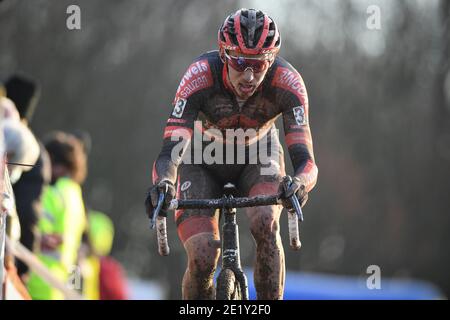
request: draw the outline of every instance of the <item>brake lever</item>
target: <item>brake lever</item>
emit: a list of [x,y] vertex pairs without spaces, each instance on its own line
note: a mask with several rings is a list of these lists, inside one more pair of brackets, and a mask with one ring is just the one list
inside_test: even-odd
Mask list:
[[151,219],[150,220],[150,228],[153,229],[154,229],[156,224],[156,220],[161,210],[164,203],[166,193],[168,188],[166,184],[166,188],[165,192],[160,192],[159,195],[158,200],[158,204],[153,213],[153,215]]
[[301,206],[298,199],[295,194],[292,196],[291,196],[290,200],[292,204],[295,209],[296,213],[298,217],[299,221],[303,222],[304,220],[303,213],[301,207]]
[[[298,199],[295,193],[294,193],[289,199],[294,209],[299,221],[303,222],[304,220],[302,209]],[[284,186],[285,191],[287,191],[293,182],[291,177],[289,176],[285,177]]]

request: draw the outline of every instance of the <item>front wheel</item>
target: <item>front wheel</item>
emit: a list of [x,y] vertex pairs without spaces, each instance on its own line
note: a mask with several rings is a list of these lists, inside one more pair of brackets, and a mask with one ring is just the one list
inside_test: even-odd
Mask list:
[[240,285],[236,279],[235,275],[233,271],[229,269],[225,269],[220,272],[217,281],[216,300],[241,300],[242,298],[241,294]]

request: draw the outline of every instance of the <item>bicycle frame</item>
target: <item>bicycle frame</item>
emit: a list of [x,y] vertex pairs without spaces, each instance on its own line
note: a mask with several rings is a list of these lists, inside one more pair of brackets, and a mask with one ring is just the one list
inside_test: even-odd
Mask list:
[[[236,208],[222,208],[222,213],[224,221],[222,228],[222,270],[229,269],[233,271],[237,280],[240,285],[242,300],[248,300],[248,281],[242,269],[240,257],[239,236],[239,232],[236,217]],[[233,199],[232,194],[227,198]]]

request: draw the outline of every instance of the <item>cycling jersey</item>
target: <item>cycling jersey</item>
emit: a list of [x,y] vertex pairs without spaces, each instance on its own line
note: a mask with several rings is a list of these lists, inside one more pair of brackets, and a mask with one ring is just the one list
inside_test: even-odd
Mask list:
[[[295,176],[299,177],[305,184],[308,192],[313,188],[316,182],[318,170],[314,160],[312,139],[308,118],[309,109],[307,92],[302,77],[290,64],[280,57],[276,58],[256,92],[246,102],[238,101],[229,83],[227,65],[222,62],[218,51],[211,51],[200,56],[189,66],[180,83],[173,103],[174,107],[168,120],[164,133],[164,140],[161,152],[153,166],[153,183],[157,183],[162,180],[168,180],[175,184],[177,176],[177,170],[183,158],[183,152],[192,138],[194,132],[197,128],[204,136],[202,142],[206,137],[227,143],[236,144],[236,140],[229,141],[221,135],[231,129],[253,129],[258,134],[244,141],[247,146],[259,141],[268,134],[278,116],[282,115],[284,124],[285,139],[295,172]],[[174,136],[182,136],[182,147],[179,140],[172,141]],[[201,121],[201,129],[195,126],[196,119]],[[175,147],[181,152],[173,152]]]

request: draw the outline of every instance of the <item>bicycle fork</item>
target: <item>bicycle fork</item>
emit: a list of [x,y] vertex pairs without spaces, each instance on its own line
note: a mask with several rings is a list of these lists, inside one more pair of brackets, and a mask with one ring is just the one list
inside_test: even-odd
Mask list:
[[222,270],[229,269],[233,271],[237,280],[240,285],[242,297],[243,300],[248,300],[248,284],[247,279],[242,269],[241,265],[240,256],[239,239],[238,226],[236,222],[236,209],[225,208],[222,210],[225,221],[222,227],[222,232],[223,236],[222,241]]

